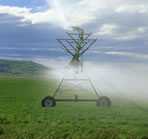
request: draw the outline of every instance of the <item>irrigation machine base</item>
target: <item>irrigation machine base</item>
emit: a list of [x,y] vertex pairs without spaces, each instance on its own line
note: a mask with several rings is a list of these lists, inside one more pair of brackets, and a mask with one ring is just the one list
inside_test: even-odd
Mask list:
[[[96,106],[101,107],[110,107],[112,102],[111,101],[109,97],[105,96],[103,96],[99,95],[99,94],[92,82],[89,78],[87,79],[62,79],[60,83],[54,93],[53,96],[48,96],[43,99],[42,99],[41,103],[42,107],[51,108],[49,107],[54,107],[56,106],[56,102],[96,102]],[[70,99],[56,99],[56,97],[59,92],[64,81],[78,81],[76,80],[83,81],[88,81],[90,83],[91,87],[92,88],[94,93],[96,94],[97,98],[95,99],[80,99],[79,100],[78,95],[74,95],[74,98]],[[100,89],[99,92],[101,93]]]

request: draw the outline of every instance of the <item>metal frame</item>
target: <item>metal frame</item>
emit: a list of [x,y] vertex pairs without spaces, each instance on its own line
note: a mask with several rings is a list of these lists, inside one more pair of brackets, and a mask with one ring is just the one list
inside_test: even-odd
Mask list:
[[[72,51],[75,51],[76,47],[75,49],[74,44],[78,44],[79,46],[78,41],[80,39],[57,39],[57,40],[61,45],[64,50],[71,55],[74,56],[74,52]],[[85,39],[85,42],[82,47],[83,48],[80,53],[81,57],[94,43],[98,40],[96,39]],[[70,47],[67,46],[68,44],[69,46]]]
[[[80,58],[94,43],[98,40],[96,39],[90,38],[92,34],[93,33],[85,33],[83,29],[82,30],[79,28],[75,29],[77,30],[77,33],[73,32],[67,32],[65,33],[69,36],[68,40],[67,38],[60,38],[56,40],[61,44],[61,45],[64,50],[69,54],[72,56],[74,56],[75,52],[78,49],[75,46],[77,45],[81,47],[80,54]],[[82,47],[80,43],[80,41],[81,43],[80,36],[82,32],[84,37]]]
[[[101,95],[98,94],[101,93],[99,94],[102,94],[101,90],[99,90],[99,93],[98,92],[95,87],[93,83],[89,78],[85,79],[74,79],[76,78],[72,79],[74,78],[68,79],[63,78],[60,82],[52,97],[57,101],[62,102],[97,102],[95,101],[99,98],[100,98]],[[97,99],[80,99],[76,96],[75,95],[74,99],[57,99],[55,98],[59,92],[64,81],[87,81],[90,85],[94,93],[96,94],[97,98]]]
[[[98,91],[97,91],[93,83],[89,78],[83,79],[74,78],[72,79],[67,79],[63,78],[60,82],[57,88],[53,94],[51,98],[50,96],[44,98],[42,101],[42,106],[45,107],[53,107],[56,105],[56,101],[63,102],[96,102],[97,106],[100,106],[100,99],[104,99],[103,97],[101,98],[102,94],[103,94],[101,90],[99,88]],[[67,39],[61,38],[56,40],[61,44],[61,46],[66,52],[72,56],[72,59],[70,63],[73,68],[79,68],[81,65],[81,71],[83,71],[83,64],[82,59],[80,59],[83,54],[98,40],[96,39],[89,39],[89,38],[91,35],[91,33],[85,33],[84,30],[78,27],[73,27],[73,29],[78,33],[72,33],[66,32],[69,37],[69,39]],[[74,98],[72,99],[56,99],[56,97],[60,90],[62,85],[65,80],[68,81],[88,81],[94,93],[96,94],[97,98],[95,99],[80,99],[79,100],[78,95],[74,95]],[[53,104],[49,106],[48,102],[46,106],[45,102],[47,101],[45,100],[53,102],[51,103]],[[105,100],[110,103],[109,104],[108,106],[111,104],[109,99]]]
[[[61,44],[61,47],[69,54],[74,57],[77,50],[77,47],[75,46],[80,46],[81,48],[82,49],[78,52],[80,52],[79,59],[94,43],[98,40],[95,38],[90,38],[92,34],[93,33],[85,33],[83,29],[79,28],[72,28],[77,32],[66,32],[66,34],[70,37],[66,39],[67,38],[60,38],[56,40]],[[57,99],[55,98],[59,92],[64,81],[87,81],[90,85],[94,93],[96,94],[98,100],[99,96],[100,98],[99,92],[101,95],[102,93],[100,89],[98,94],[98,92],[95,87],[93,83],[89,78],[81,79],[74,78],[68,79],[63,78],[60,82],[52,97],[57,101],[67,101],[65,102],[78,101],[87,102],[96,101],[96,99],[79,99],[77,95],[75,95],[74,99]],[[83,44],[81,44],[81,40],[80,37],[81,33],[82,33],[84,37],[83,40]],[[83,69],[83,65],[81,65],[81,72]]]

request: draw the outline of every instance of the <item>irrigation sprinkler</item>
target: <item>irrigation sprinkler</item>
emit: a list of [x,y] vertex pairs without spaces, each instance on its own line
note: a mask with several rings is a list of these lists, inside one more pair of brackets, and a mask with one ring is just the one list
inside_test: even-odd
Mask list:
[[[56,106],[56,102],[96,102],[96,106],[110,107],[111,105],[111,100],[106,96],[102,96],[102,94],[101,90],[97,90],[91,79],[87,77],[88,78],[63,78],[60,82],[58,86],[52,96],[48,96],[44,98],[41,102],[42,106],[45,107],[54,107]],[[72,32],[66,32],[69,38],[63,38],[57,39],[57,40],[62,48],[64,49],[67,54],[68,54],[72,57],[69,64],[73,69],[77,69],[76,70],[75,74],[79,74],[79,72],[83,72],[83,64],[82,57],[97,40],[97,39],[90,38],[92,34],[90,33],[86,33],[82,28],[76,27],[71,28],[73,29]],[[76,82],[80,81],[84,81],[89,83],[92,89],[94,94],[96,95],[96,99],[80,99],[78,95],[74,94],[73,96],[74,97],[70,99],[56,98],[56,97],[60,92],[61,89],[65,81],[72,81]]]

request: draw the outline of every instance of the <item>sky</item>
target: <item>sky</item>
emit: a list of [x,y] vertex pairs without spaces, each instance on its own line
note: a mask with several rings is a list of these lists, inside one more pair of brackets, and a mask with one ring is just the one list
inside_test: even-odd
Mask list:
[[0,0],[0,58],[21,59],[39,59],[62,58],[66,57],[66,55],[56,40],[58,38],[66,37],[65,32],[71,28],[71,26],[78,26],[84,28],[88,32],[93,32],[93,37],[98,39],[96,44],[87,52],[85,56],[86,60],[98,61],[102,62],[133,62],[148,63],[148,0],[80,0],[14,0]]
[[[67,38],[66,33],[72,26],[79,26],[89,32],[93,33],[92,37],[97,39],[96,43],[83,57],[86,63],[84,63],[85,71],[84,71],[94,82],[96,87],[100,89],[104,92],[115,93],[119,95],[123,94],[132,98],[139,97],[148,98],[147,92],[148,88],[147,84],[148,80],[147,72],[148,70],[148,0],[0,0],[0,59],[8,59],[31,60],[35,61],[55,69],[60,69],[59,73],[61,74],[62,69],[67,75],[67,71],[64,71],[70,57],[62,50],[56,39],[59,38]],[[56,73],[58,77],[60,76]]]

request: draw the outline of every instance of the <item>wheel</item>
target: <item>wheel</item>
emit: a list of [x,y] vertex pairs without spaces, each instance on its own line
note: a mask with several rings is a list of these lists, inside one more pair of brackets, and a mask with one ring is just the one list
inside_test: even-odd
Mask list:
[[99,97],[100,98],[96,101],[96,105],[99,107],[110,107],[111,105],[111,101],[108,97],[104,96],[103,96]]
[[48,96],[44,98],[41,102],[42,107],[52,107],[56,106],[56,102],[54,98],[49,96]]

